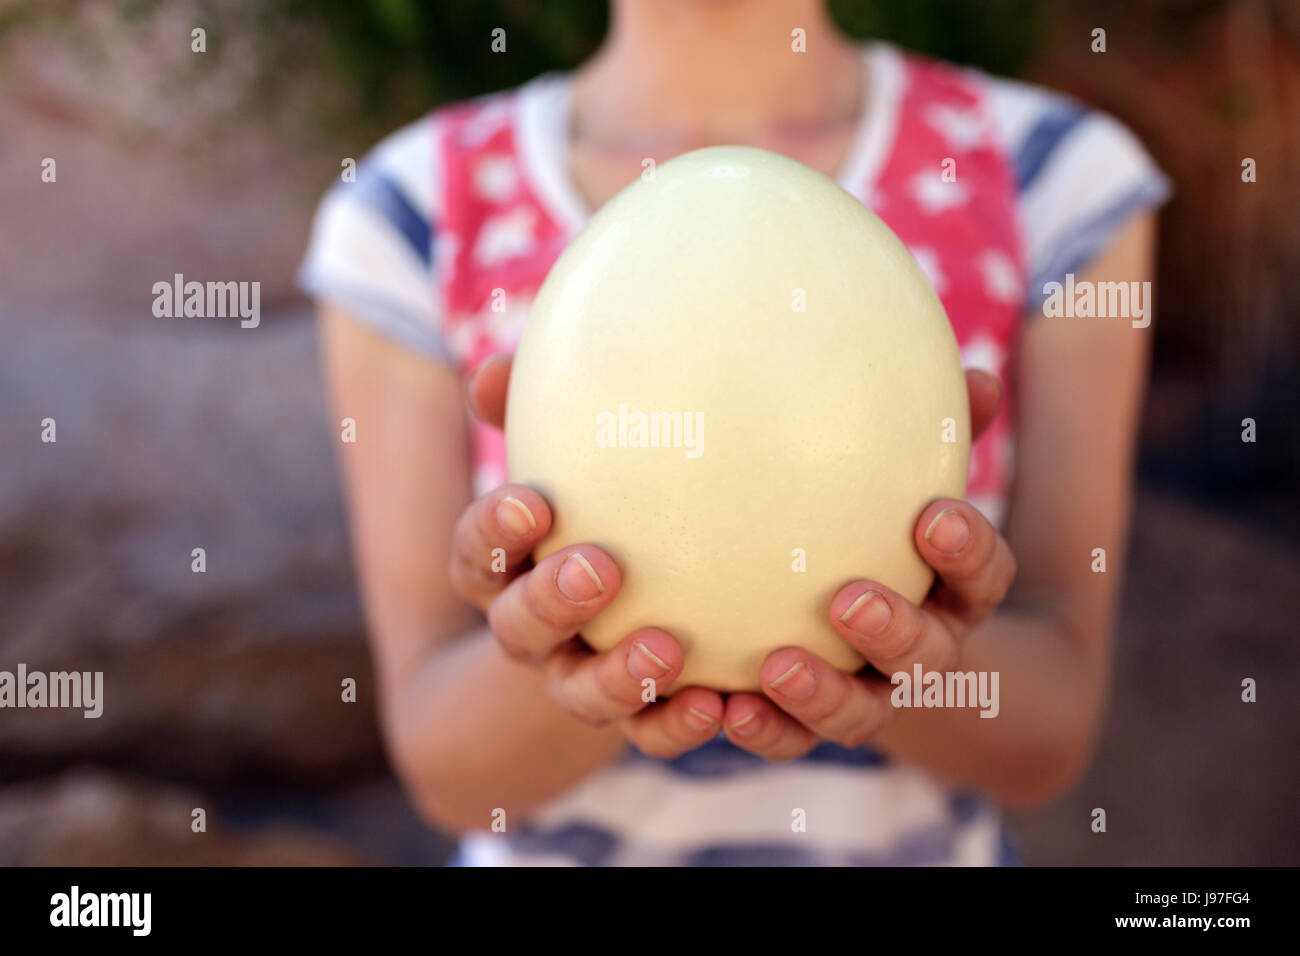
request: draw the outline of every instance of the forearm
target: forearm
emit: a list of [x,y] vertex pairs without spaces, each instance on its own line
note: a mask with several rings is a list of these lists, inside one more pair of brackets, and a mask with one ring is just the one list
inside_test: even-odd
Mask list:
[[919,766],[950,785],[984,791],[1007,805],[1028,805],[1040,802],[1068,786],[1087,764],[1101,715],[1107,679],[1104,663],[1093,663],[1061,622],[1047,615],[1005,609],[969,636],[960,671],[998,672],[998,716],[981,718],[979,708],[903,708],[873,742],[885,753]]
[[560,709],[548,694],[539,669],[507,658],[488,629],[481,628],[430,653],[393,690],[386,716],[388,735],[399,770],[418,808],[439,827],[455,831],[490,827],[495,809],[505,809],[508,821],[524,817],[542,803],[564,791],[617,756],[624,746],[623,736],[613,727],[592,728]]

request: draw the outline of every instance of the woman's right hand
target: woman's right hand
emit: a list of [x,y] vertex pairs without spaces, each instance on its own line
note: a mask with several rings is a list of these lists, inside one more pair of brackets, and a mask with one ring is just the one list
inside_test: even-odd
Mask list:
[[[591,544],[569,545],[533,565],[529,555],[551,528],[552,516],[548,504],[535,489],[508,483],[477,499],[463,513],[456,527],[450,565],[450,579],[461,596],[486,614],[491,629],[506,654],[539,667],[554,700],[566,711],[590,725],[615,725],[633,745],[650,756],[669,759],[704,744],[719,733],[725,708],[721,694],[698,686],[678,690],[670,699],[656,700],[656,689],[669,687],[681,672],[685,654],[676,639],[663,629],[645,627],[630,634],[608,652],[594,653],[577,636],[583,626],[615,599],[621,583],[619,568],[608,554]],[[508,373],[508,358],[486,362],[469,384],[470,406],[478,417],[500,428]]]

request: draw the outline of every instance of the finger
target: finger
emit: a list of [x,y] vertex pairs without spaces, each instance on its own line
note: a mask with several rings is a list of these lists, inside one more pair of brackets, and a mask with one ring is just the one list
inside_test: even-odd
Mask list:
[[493,601],[488,610],[489,625],[506,651],[514,657],[537,661],[552,653],[558,646],[576,635],[582,626],[608,605],[616,595],[621,582],[619,570],[611,557],[593,545],[584,544],[566,548],[547,557],[531,570],[519,576]]
[[995,375],[980,369],[968,369],[965,374],[968,388],[971,419],[971,441],[975,441],[989,426],[1000,408],[1002,393],[1001,384]]
[[690,687],[674,693],[671,698],[653,703],[619,725],[632,744],[648,756],[664,759],[671,759],[705,744],[715,737],[721,728],[725,709],[723,698],[717,692],[699,687]]
[[453,535],[449,572],[453,586],[463,599],[484,611],[517,574],[536,545],[550,530],[552,518],[550,508],[540,494],[525,485],[507,484],[475,500],[461,515]]
[[954,629],[970,629],[982,622],[1002,603],[1016,576],[1016,561],[1009,545],[987,519],[969,502],[953,499],[942,499],[930,504],[923,512],[914,529],[915,543],[923,559],[938,573],[941,583],[927,603],[927,608],[942,617]]
[[760,694],[745,692],[729,695],[723,725],[728,739],[738,747],[773,761],[791,760],[803,755],[813,748],[819,741],[814,733]]
[[594,725],[600,725],[631,716],[656,699],[660,691],[667,688],[680,673],[684,656],[681,647],[671,634],[657,628],[645,628],[631,634],[608,652],[594,653],[579,641],[575,640],[559,648],[545,660],[545,671],[552,696],[570,713]]
[[845,674],[815,655],[797,648],[784,648],[770,654],[759,671],[763,691],[773,703],[819,737],[852,748],[863,746],[895,713],[889,703],[890,685],[879,679],[869,680]]
[[507,392],[513,356],[502,354],[486,359],[470,374],[465,383],[465,395],[467,404],[476,418],[499,429],[504,427]]
[[877,582],[859,581],[843,587],[831,602],[830,618],[837,632],[880,673],[889,676],[900,671],[909,671],[918,663],[927,671],[947,672],[956,665],[961,655],[957,637],[945,622],[915,605],[891,589]]

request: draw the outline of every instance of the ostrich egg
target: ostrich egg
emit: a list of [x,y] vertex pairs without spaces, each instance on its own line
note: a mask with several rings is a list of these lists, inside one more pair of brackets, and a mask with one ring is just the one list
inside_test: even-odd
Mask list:
[[607,650],[639,627],[657,626],[674,634],[685,650],[685,669],[673,687],[700,685],[724,691],[756,689],[764,657],[782,646],[801,645],[844,671],[858,670],[865,662],[832,628],[828,606],[837,589],[858,578],[878,580],[915,602],[924,598],[933,578],[913,544],[913,527],[925,505],[939,496],[964,497],[970,445],[968,396],[958,348],[944,309],[911,254],[883,222],[832,180],[786,157],[753,148],[717,147],[686,153],[645,174],[603,206],[557,260],[538,293],[515,357],[508,395],[506,434],[510,479],[536,488],[551,503],[555,522],[534,557],[584,541],[606,549],[622,570],[622,590],[580,635],[596,650]]

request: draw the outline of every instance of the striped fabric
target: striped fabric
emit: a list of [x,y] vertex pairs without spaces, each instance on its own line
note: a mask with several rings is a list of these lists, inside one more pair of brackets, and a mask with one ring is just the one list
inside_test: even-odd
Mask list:
[[[463,842],[458,862],[462,865],[568,863],[595,865],[975,865],[1003,861],[1006,851],[997,814],[976,798],[942,793],[920,773],[888,763],[868,749],[851,750],[825,743],[794,764],[772,764],[737,748],[722,738],[668,763],[631,753],[616,771],[595,776],[539,814],[507,842],[493,835],[472,836]],[[806,820],[806,829],[795,829],[797,819]]]
[[[1081,271],[1133,216],[1164,201],[1169,183],[1133,136],[1113,119],[1043,89],[941,64],[876,43],[862,51],[869,92],[857,136],[837,181],[879,214],[911,250],[948,311],[966,364],[1002,376],[1011,400],[973,451],[968,496],[992,521],[1002,523],[1014,467],[1014,383],[1006,373],[1023,320],[1040,308],[1044,284]],[[493,353],[513,351],[527,317],[529,303],[553,261],[590,216],[567,173],[566,135],[571,83],[566,75],[549,73],[516,90],[439,110],[387,138],[361,162],[356,182],[337,184],[322,201],[299,280],[308,293],[339,306],[408,348],[466,371]],[[948,793],[922,774],[873,753],[825,744],[798,761],[772,765],[719,739],[672,762],[629,753],[505,834],[478,834],[462,841],[459,864],[720,865],[1000,864],[1012,860],[996,811],[974,796]],[[475,488],[484,492],[505,480],[504,444],[499,434],[480,426],[475,436]],[[957,182],[941,181],[941,163],[956,161]],[[503,292],[508,309],[491,308]]]

